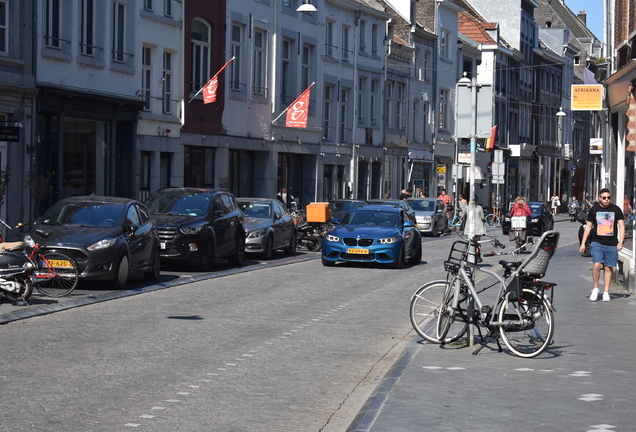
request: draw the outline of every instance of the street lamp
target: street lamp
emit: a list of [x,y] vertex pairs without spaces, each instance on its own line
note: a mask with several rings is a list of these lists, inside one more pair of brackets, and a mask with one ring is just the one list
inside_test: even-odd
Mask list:
[[317,8],[311,4],[310,0],[303,0],[303,4],[297,8],[296,12],[305,12],[309,13],[313,12],[317,12]]
[[563,118],[566,114],[561,107],[557,113],[558,125],[558,140],[560,148],[560,160],[559,169],[557,173],[558,177],[558,187],[557,194],[560,200],[562,199],[561,184],[562,173],[564,162],[564,152],[563,135],[562,122]]

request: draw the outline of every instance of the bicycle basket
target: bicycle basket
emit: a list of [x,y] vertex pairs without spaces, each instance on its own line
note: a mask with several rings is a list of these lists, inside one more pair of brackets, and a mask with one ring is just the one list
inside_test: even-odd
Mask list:
[[515,216],[511,217],[511,227],[513,230],[526,229],[526,224],[527,218],[524,216]]
[[470,250],[470,246],[469,242],[463,241],[455,241],[452,246],[447,261],[444,262],[445,270],[453,274],[457,274],[459,271],[461,261],[473,264],[476,264],[476,252]]

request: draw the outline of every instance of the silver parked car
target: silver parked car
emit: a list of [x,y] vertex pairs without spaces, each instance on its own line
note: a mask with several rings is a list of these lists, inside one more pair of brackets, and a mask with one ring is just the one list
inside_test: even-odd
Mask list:
[[297,238],[296,222],[278,199],[258,198],[237,198],[236,200],[245,217],[244,221],[246,232],[246,253],[262,254],[266,259],[271,259],[275,250],[282,249],[288,255],[296,254]]
[[408,198],[407,201],[415,212],[416,223],[418,230],[422,233],[430,234],[436,236],[445,231],[448,226],[448,220],[446,214],[444,202],[442,200],[435,198]]

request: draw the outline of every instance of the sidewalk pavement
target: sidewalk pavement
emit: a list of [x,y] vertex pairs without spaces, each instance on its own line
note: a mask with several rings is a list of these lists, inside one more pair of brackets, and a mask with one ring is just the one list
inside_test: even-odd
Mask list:
[[590,302],[589,297],[592,286],[590,259],[579,256],[577,239],[562,236],[557,252],[551,261],[545,280],[557,283],[554,296],[555,316],[555,342],[540,356],[529,359],[518,358],[509,352],[502,340],[503,352],[498,353],[496,343],[489,345],[475,356],[471,347],[455,348],[425,343],[416,335],[350,426],[347,432],[466,431],[532,431],[569,432],[634,431],[636,420],[635,402],[636,398],[636,345],[634,341],[634,324],[636,313],[636,301],[621,286],[611,285],[611,302]]

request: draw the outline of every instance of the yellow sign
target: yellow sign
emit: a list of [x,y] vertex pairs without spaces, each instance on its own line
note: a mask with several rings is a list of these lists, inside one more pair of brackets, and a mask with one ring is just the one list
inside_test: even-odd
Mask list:
[[446,167],[444,166],[438,166],[437,168],[437,172],[440,173],[446,173]]
[[603,85],[597,84],[599,85],[572,85],[572,95],[571,110],[579,110],[594,111],[603,109]]

